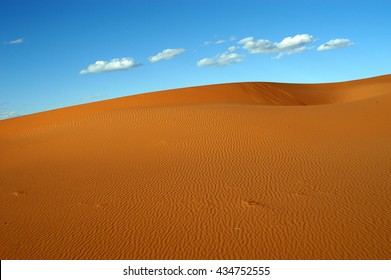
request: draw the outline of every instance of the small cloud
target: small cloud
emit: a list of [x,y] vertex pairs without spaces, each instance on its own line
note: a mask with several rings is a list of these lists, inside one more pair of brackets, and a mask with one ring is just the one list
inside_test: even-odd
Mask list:
[[80,74],[96,73],[105,72],[118,71],[123,70],[127,70],[141,65],[137,64],[134,59],[124,57],[126,58],[116,58],[109,61],[97,61],[93,64],[91,64],[85,69],[80,71]]
[[198,61],[197,64],[198,67],[217,67],[226,65],[235,64],[240,62],[243,60],[244,56],[234,53],[225,52],[221,54],[219,54],[213,58],[205,58]]
[[221,44],[231,41],[235,41],[236,39],[236,37],[234,36],[230,36],[228,40],[224,40],[222,39],[215,41],[205,41],[203,44],[206,46],[214,44]]
[[228,52],[233,52],[240,48],[241,47],[236,46],[232,46],[228,48]]
[[8,42],[8,44],[12,44],[11,45],[24,43],[24,38],[17,38],[19,39],[12,40]]
[[334,49],[346,47],[354,44],[348,39],[333,39],[324,44],[320,45],[317,49],[319,51],[331,50]]
[[277,60],[284,56],[285,55],[289,55],[297,53],[300,53],[313,48],[314,47],[299,47],[285,52],[281,52],[276,56],[272,57],[272,59],[277,59]]
[[275,58],[283,57],[281,56],[305,51],[311,48],[306,46],[315,41],[314,37],[308,34],[299,34],[292,37],[285,37],[282,41],[278,42],[271,42],[270,40],[262,39],[254,41],[254,37],[248,37],[241,40],[238,43],[243,45],[243,49],[247,50],[249,53],[256,54],[263,53],[261,54],[275,53],[279,53]]
[[184,53],[186,50],[182,48],[178,48],[180,49],[166,49],[159,53],[154,56],[149,57],[148,60],[153,63],[162,60],[167,60],[171,59],[180,54]]
[[17,113],[13,111],[14,112],[0,112],[0,120],[2,120],[18,116]]
[[238,41],[239,44],[245,44],[249,42],[253,42],[254,41],[254,37],[247,37]]

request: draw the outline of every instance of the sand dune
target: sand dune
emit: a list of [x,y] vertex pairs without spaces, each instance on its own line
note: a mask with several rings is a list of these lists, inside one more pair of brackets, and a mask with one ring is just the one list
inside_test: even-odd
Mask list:
[[362,80],[327,84],[240,83],[204,86],[149,93],[71,107],[0,121],[0,259],[391,259],[391,75]]

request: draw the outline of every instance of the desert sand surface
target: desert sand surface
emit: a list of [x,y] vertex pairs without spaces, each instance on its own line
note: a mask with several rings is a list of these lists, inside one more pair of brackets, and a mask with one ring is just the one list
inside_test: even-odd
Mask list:
[[0,259],[391,259],[391,74],[362,80],[325,84],[291,84],[258,82],[223,84],[170,90],[137,95],[59,109],[0,121]]

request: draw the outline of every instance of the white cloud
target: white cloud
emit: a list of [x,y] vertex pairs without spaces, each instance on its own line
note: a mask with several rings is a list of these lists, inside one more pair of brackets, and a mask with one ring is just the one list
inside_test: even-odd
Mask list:
[[203,44],[206,46],[214,44],[221,44],[231,41],[235,41],[236,39],[236,37],[234,36],[230,36],[228,40],[221,39],[216,41],[205,41]]
[[0,112],[0,120],[14,117],[18,116],[17,113],[13,111],[14,112]]
[[282,41],[278,42],[271,42],[270,40],[262,39],[254,41],[254,37],[248,37],[241,40],[238,43],[243,45],[243,49],[247,50],[250,53],[255,54],[264,53],[262,54],[274,53],[278,53],[277,59],[287,54],[291,54],[304,51],[310,49],[307,45],[315,41],[315,39],[312,35],[306,34],[299,34],[293,37],[285,37]]
[[216,44],[221,44],[227,42],[226,40],[219,40],[214,43]]
[[234,53],[225,52],[221,54],[219,54],[213,58],[205,58],[198,61],[197,64],[198,67],[215,67],[238,63],[242,61],[244,57],[244,56]]
[[349,46],[354,44],[348,39],[333,39],[324,44],[320,45],[317,49],[319,51],[331,50],[332,49],[341,48]]
[[24,42],[24,38],[20,38],[7,42],[10,44],[20,44]]
[[297,53],[303,52],[312,48],[313,47],[308,47],[304,46],[302,47],[298,47],[294,49],[285,51],[283,52],[278,53],[278,55],[274,57],[271,58],[275,59],[279,59],[285,55],[289,55]]
[[149,61],[153,63],[162,60],[168,60],[173,58],[176,56],[185,52],[185,49],[181,48],[177,49],[166,49],[159,53],[154,56],[148,57]]
[[236,46],[232,46],[228,48],[228,52],[233,52],[241,47]]
[[243,39],[242,39],[239,41],[237,42],[240,44],[245,44],[249,42],[252,42],[254,39],[254,37],[247,37]]
[[80,74],[96,73],[103,72],[109,72],[114,71],[125,70],[139,66],[140,65],[136,63],[134,59],[125,57],[126,58],[116,58],[109,61],[97,61],[93,64],[89,65],[87,68],[80,71]]

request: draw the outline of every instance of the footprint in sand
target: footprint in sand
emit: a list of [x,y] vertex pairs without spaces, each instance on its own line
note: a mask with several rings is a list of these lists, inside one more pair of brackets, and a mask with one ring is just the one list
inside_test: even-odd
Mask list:
[[258,207],[264,209],[269,210],[273,212],[278,212],[280,209],[278,207],[266,205],[260,202],[253,200],[242,200],[241,205],[242,203],[242,207],[249,208],[254,208]]
[[258,202],[254,200],[243,200],[242,203],[242,205],[246,207],[251,207],[262,206],[264,205],[262,205]]
[[24,196],[29,194],[24,191],[13,191],[15,192],[11,192],[10,195],[18,197],[16,196]]

